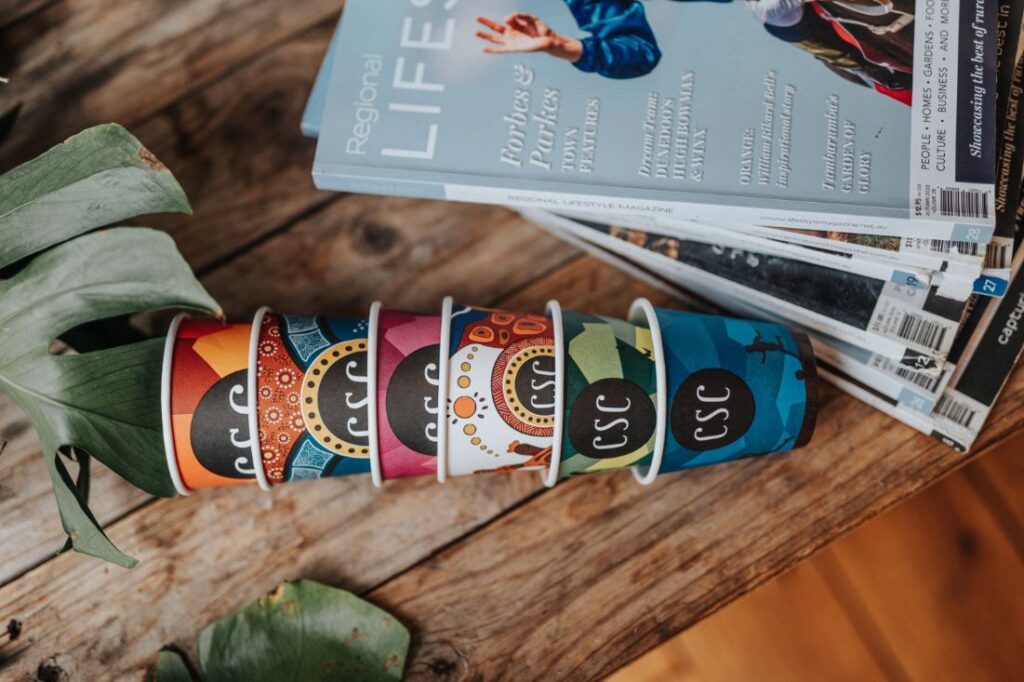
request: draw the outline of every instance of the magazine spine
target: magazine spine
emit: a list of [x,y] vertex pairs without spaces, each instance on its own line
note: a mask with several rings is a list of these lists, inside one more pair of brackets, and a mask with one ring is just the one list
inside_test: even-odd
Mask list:
[[445,187],[443,183],[376,177],[354,173],[346,174],[333,172],[323,173],[314,170],[313,181],[317,189],[343,192],[427,199],[446,199]]

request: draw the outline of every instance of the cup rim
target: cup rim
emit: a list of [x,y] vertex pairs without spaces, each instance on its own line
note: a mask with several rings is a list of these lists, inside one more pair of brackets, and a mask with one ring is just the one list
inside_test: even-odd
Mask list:
[[191,493],[185,485],[180,473],[173,436],[171,408],[171,384],[173,357],[178,330],[183,320],[190,316],[186,313],[179,313],[171,320],[165,341],[161,378],[161,402],[162,434],[166,461],[170,477],[177,493],[182,496],[187,496]]
[[449,354],[451,330],[451,319],[453,300],[452,296],[445,296],[442,302],[441,315],[441,330],[439,344],[439,359],[438,368],[439,384],[438,388],[437,451],[437,481],[443,484],[447,479],[448,472],[447,459],[448,452],[447,423],[447,409],[450,375],[450,359]]
[[561,460],[561,456],[564,420],[564,395],[565,361],[564,335],[561,306],[557,300],[552,299],[548,301],[545,307],[545,312],[550,318],[552,322],[555,351],[555,413],[552,434],[552,446],[551,455],[547,471],[541,470],[541,476],[545,486],[550,488],[557,484]]
[[256,311],[252,324],[248,357],[247,382],[248,404],[248,416],[251,456],[254,471],[258,485],[264,491],[269,492],[271,487],[263,465],[262,451],[259,435],[258,410],[258,401],[256,391],[257,378],[258,346],[264,317],[271,311],[269,307],[263,306]]
[[667,376],[662,335],[656,309],[647,298],[642,297],[635,300],[631,306],[628,315],[630,323],[638,324],[641,314],[646,318],[648,328],[651,334],[655,365],[656,387],[656,433],[652,461],[645,473],[641,473],[639,464],[630,468],[634,477],[641,485],[651,485],[658,476],[664,456],[666,441],[667,419]]
[[382,487],[382,472],[380,459],[378,417],[378,394],[377,390],[378,378],[378,364],[377,360],[379,316],[382,306],[381,301],[374,301],[370,307],[368,315],[367,348],[367,416],[369,457],[371,470],[371,479],[374,487],[378,488]]

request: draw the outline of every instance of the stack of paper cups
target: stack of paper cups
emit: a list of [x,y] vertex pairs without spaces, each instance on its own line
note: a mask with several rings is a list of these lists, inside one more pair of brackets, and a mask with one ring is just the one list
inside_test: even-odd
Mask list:
[[257,483],[265,489],[287,482],[369,473],[376,486],[389,479],[418,476],[446,477],[531,469],[539,470],[548,486],[571,476],[631,468],[638,481],[649,485],[660,473],[800,447],[811,438],[817,409],[816,373],[808,339],[780,326],[655,308],[643,298],[634,303],[627,321],[565,310],[551,301],[545,317],[459,305],[446,298],[439,316],[382,309],[376,302],[365,319],[281,315],[262,308],[250,326],[180,318],[174,320],[167,341],[162,391],[168,464],[178,492],[237,483]]

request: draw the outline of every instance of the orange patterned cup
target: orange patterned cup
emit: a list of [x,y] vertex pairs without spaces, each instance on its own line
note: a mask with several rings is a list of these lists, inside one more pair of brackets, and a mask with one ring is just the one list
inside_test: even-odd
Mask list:
[[248,358],[251,324],[231,324],[180,316],[172,323],[165,355],[163,388],[165,443],[171,476],[179,493],[187,495],[190,490],[256,482],[249,429],[247,392]]

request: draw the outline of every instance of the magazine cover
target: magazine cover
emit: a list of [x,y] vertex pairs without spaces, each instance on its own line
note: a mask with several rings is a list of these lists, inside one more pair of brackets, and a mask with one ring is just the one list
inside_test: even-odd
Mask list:
[[936,287],[921,286],[913,280],[885,281],[839,271],[799,261],[688,241],[605,224],[584,223],[537,211],[523,211],[525,217],[548,229],[571,233],[640,262],[668,276],[673,282],[692,288],[701,295],[712,288],[749,301],[809,328],[873,350],[915,370],[938,372],[950,350],[966,304],[939,295]]
[[996,2],[981,0],[963,2],[847,0],[842,2],[777,0],[724,2],[689,0],[513,0],[380,2],[349,0],[342,16],[314,169],[314,181],[323,188],[613,213],[987,242],[994,230]]

